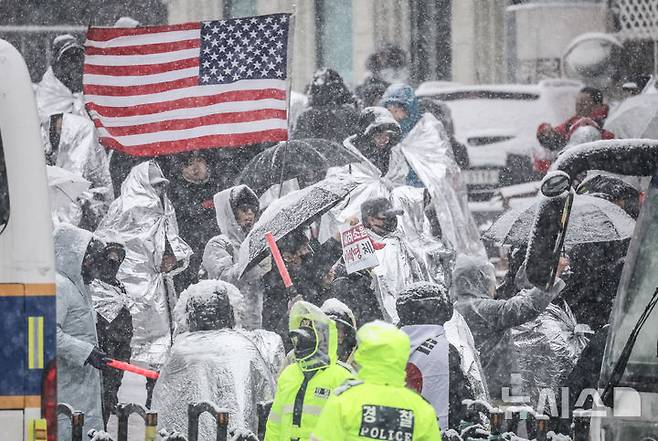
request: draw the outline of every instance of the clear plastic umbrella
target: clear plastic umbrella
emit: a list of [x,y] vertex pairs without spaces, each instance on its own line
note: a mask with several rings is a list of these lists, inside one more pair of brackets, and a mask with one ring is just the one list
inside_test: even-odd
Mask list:
[[641,138],[658,139],[658,93],[644,93],[625,100],[607,119],[604,128],[614,133],[617,138]]

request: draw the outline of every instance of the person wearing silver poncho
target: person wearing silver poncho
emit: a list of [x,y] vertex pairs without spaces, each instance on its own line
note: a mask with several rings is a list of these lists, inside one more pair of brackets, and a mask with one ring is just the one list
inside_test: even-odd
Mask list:
[[[99,353],[93,306],[89,289],[89,285],[96,275],[97,266],[95,258],[104,245],[94,238],[91,233],[68,224],[62,224],[54,230],[54,235],[57,293],[56,299],[57,307],[57,385],[58,401],[69,404],[85,414],[83,432],[103,429],[103,421],[101,399],[101,378],[99,370],[102,366],[102,357],[93,357]],[[58,440],[71,440],[71,424],[64,415],[58,415]]]
[[[521,325],[538,317],[566,285],[559,277],[552,288],[546,291],[537,288],[525,289],[509,299],[505,300],[493,298],[496,286],[494,266],[485,258],[460,255],[457,259],[453,273],[452,295],[454,299],[454,308],[461,314],[468,324],[473,335],[476,347],[479,352],[488,384],[489,393],[493,399],[501,399],[503,387],[511,387],[511,375],[513,367],[512,350],[512,328]],[[562,267],[558,269],[558,277],[564,268]]]
[[[226,282],[205,280],[191,286],[182,293],[176,310],[184,313],[179,328],[186,330],[178,335],[161,370],[154,392],[153,408],[159,411],[159,427],[184,433],[188,431],[187,404],[206,400],[229,410],[229,432],[258,431],[257,403],[273,399],[276,386],[276,374],[284,355],[281,339],[275,334],[264,330],[246,331],[236,328],[234,287]],[[199,440],[214,439],[216,427],[211,420],[202,418],[199,427]]]
[[83,226],[88,229],[93,229],[103,215],[114,198],[114,193],[109,168],[109,161],[105,150],[99,143],[96,130],[85,109],[82,97],[82,72],[84,56],[84,48],[73,35],[65,34],[55,38],[53,42],[51,64],[41,80],[35,87],[36,101],[42,129],[42,137],[47,160],[51,165],[55,165],[80,175],[91,183],[90,190],[84,193],[79,199],[64,207],[53,207],[55,220]]
[[166,194],[167,181],[164,177],[160,168],[154,161],[146,161],[134,167],[122,185],[120,197],[115,200],[99,226],[96,235],[108,241],[117,241],[125,244],[126,256],[116,276],[124,285],[130,301],[130,311],[133,319],[134,331],[132,342],[132,361],[153,367],[160,366],[171,343],[173,328],[171,314],[174,292],[172,276],[186,268],[191,252],[189,247],[179,236],[175,211]]
[[[413,176],[416,183],[426,188],[430,196],[429,203],[440,223],[443,239],[453,247],[457,253],[482,256],[486,254],[475,223],[468,207],[466,189],[461,178],[461,171],[452,156],[450,141],[441,123],[430,112],[421,115],[398,144],[377,150],[359,163],[330,169],[327,173],[328,177],[348,175],[360,184],[351,194],[348,201],[335,207],[326,214],[321,225],[320,241],[326,240],[337,226],[360,214],[360,205],[368,199],[379,198],[392,198],[391,193],[396,187],[407,185],[407,177]],[[388,110],[374,107],[363,110],[372,115],[371,123],[363,127],[364,133],[347,138],[342,144],[351,151],[358,153],[359,139],[364,138],[367,131],[371,138],[381,132],[390,132],[387,138],[395,143],[399,126]]]
[[246,185],[239,185],[222,191],[216,194],[213,199],[216,212],[216,218],[221,234],[212,238],[206,245],[203,255],[202,269],[206,272],[208,278],[224,280],[237,286],[245,298],[242,310],[236,311],[242,318],[242,324],[245,329],[260,329],[262,324],[263,293],[264,289],[262,278],[265,273],[258,265],[240,277],[237,259],[237,253],[243,241],[257,219],[260,211],[258,196]]
[[375,292],[381,309],[386,320],[393,323],[397,323],[398,319],[396,308],[396,301],[398,293],[409,284],[420,281],[427,280],[427,275],[412,249],[410,243],[399,227],[398,218],[403,214],[403,210],[393,208],[392,204],[386,198],[376,198],[365,201],[361,206],[361,216],[364,226],[375,245],[375,251],[379,264],[372,269],[375,282]]

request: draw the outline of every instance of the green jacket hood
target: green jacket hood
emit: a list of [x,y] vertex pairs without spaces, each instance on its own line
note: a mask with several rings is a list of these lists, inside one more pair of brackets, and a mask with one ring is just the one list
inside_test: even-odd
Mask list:
[[398,386],[404,386],[406,377],[406,366],[410,352],[410,341],[408,336],[393,325],[379,320],[368,323],[361,327],[357,333],[357,350],[355,354],[355,360],[359,367],[358,378],[371,383]]
[[335,322],[331,319],[318,307],[308,302],[302,301],[298,301],[291,307],[289,322],[289,330],[291,331],[299,328],[302,326],[308,326],[312,327],[315,333],[317,343],[315,351],[313,353],[297,362],[301,369],[306,372],[318,370],[337,362],[337,350],[338,344],[337,331]]

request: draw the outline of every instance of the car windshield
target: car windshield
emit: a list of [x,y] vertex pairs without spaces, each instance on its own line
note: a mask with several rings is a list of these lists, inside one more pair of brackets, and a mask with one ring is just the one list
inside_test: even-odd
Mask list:
[[[645,309],[658,285],[658,243],[655,239],[658,235],[658,176],[656,174],[647,193],[642,213],[635,230],[635,234],[627,256],[625,271],[621,280],[613,312],[601,379],[604,385],[608,379],[625,345],[627,340],[639,317]],[[658,360],[656,353],[656,343],[658,339],[658,309],[654,309],[638,337],[621,381],[622,386],[626,385],[641,391],[648,387],[654,390],[657,384]]]

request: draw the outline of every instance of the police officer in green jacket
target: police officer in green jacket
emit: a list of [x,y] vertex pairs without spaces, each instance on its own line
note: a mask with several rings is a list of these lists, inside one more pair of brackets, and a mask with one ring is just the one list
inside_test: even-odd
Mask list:
[[358,347],[355,356],[355,360],[359,367],[357,378],[337,389],[333,397],[327,402],[311,437],[311,441],[352,441],[357,440],[404,441],[441,441],[441,434],[433,407],[419,395],[405,386],[406,366],[410,350],[410,341],[406,334],[391,324],[380,321],[375,321],[362,326],[357,333]]
[[345,365],[337,363],[337,332],[335,323],[315,305],[300,300],[291,307],[289,323],[290,336],[293,343],[295,362],[284,369],[278,380],[276,393],[266,426],[265,441],[308,441],[323,408],[334,390],[348,379],[353,378],[353,374]]

